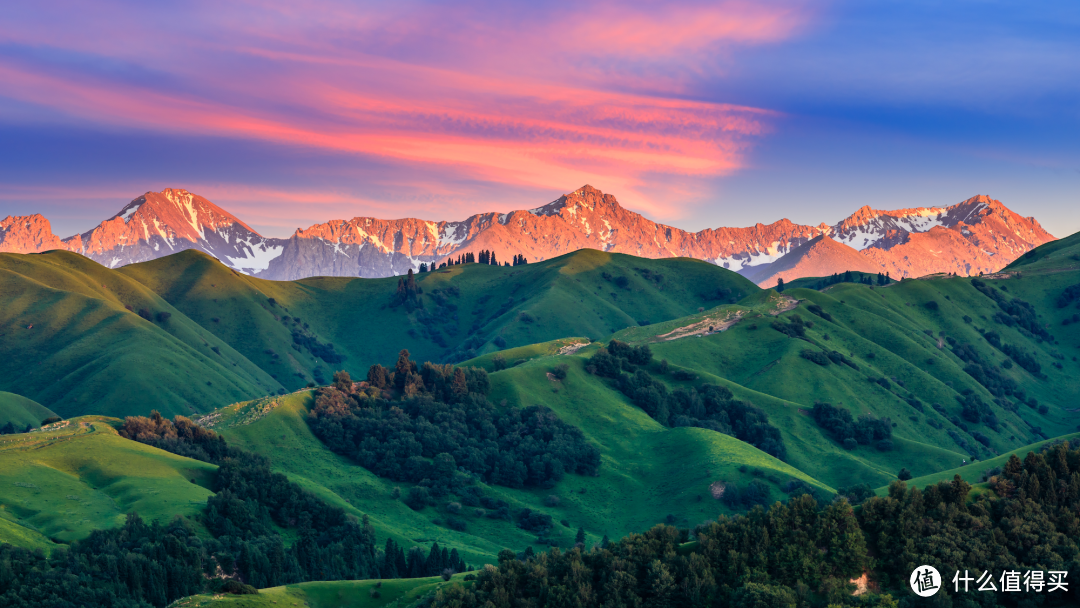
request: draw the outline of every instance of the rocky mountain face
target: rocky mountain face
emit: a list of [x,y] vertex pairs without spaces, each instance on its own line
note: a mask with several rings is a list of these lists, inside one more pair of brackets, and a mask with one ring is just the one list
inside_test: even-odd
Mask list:
[[31,253],[65,248],[63,242],[52,232],[50,222],[38,213],[28,216],[9,216],[0,221],[0,252]]
[[88,232],[64,239],[65,247],[111,268],[146,261],[188,249],[198,249],[216,257],[228,266],[250,274],[265,271],[270,261],[280,255],[284,244],[281,239],[264,238],[241,221],[204,198],[182,189],[166,189],[159,193],[149,192],[133,200],[116,214]]
[[[397,276],[424,263],[436,265],[467,252],[492,251],[500,263],[521,254],[531,261],[541,261],[585,247],[652,258],[683,256],[702,259],[750,276],[763,285],[773,285],[781,272],[786,280],[801,272],[829,274],[850,270],[889,272],[893,277],[916,276],[937,272],[968,274],[995,271],[1036,246],[1054,239],[1034,218],[1023,218],[989,197],[977,196],[950,207],[881,211],[865,206],[835,225],[802,226],[785,220],[742,228],[715,228],[693,233],[655,222],[622,207],[613,196],[587,185],[544,206],[507,213],[480,213],[460,222],[435,222],[416,219],[383,220],[365,217],[332,221],[297,230],[289,239],[266,238],[206,199],[183,190],[168,189],[140,196],[93,230],[57,243],[44,219],[8,218],[0,235],[0,251],[36,251],[63,246],[111,267],[148,260],[188,248],[200,249],[239,271],[269,279],[288,280],[314,276]],[[797,255],[781,264],[785,255]],[[802,247],[817,238],[813,247]]]
[[775,263],[752,267],[741,274],[762,286],[771,287],[776,285],[779,278],[788,281],[802,277],[825,276],[844,271],[880,272],[880,266],[853,248],[836,241],[826,234],[820,235],[793,249]]

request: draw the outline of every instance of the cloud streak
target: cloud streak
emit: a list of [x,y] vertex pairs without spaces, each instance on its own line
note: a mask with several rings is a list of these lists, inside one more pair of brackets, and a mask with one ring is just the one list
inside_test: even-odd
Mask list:
[[293,3],[251,2],[215,11],[217,5],[195,3],[185,12],[163,16],[119,1],[104,5],[115,18],[89,27],[75,19],[50,20],[27,10],[0,27],[0,80],[6,83],[0,95],[37,109],[38,119],[171,135],[223,137],[355,156],[358,163],[388,160],[411,168],[420,184],[427,174],[454,171],[468,181],[502,184],[511,187],[570,189],[589,182],[615,192],[639,208],[664,218],[679,214],[673,203],[642,188],[644,175],[660,173],[694,180],[726,175],[745,165],[747,149],[769,132],[777,114],[771,110],[688,99],[681,83],[682,70],[713,70],[726,48],[776,42],[794,34],[810,17],[799,5],[767,10],[750,3],[664,5],[446,5],[407,2],[394,9],[317,0],[298,10]]

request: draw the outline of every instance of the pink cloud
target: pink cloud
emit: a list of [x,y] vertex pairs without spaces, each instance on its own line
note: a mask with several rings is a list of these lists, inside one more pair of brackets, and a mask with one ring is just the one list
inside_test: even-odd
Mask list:
[[[522,187],[571,189],[587,182],[613,192],[641,210],[663,217],[679,214],[670,201],[651,193],[644,176],[658,173],[695,179],[724,175],[745,166],[747,149],[768,131],[776,115],[768,110],[683,99],[677,77],[649,72],[677,55],[695,59],[726,45],[765,44],[791,36],[808,21],[806,10],[733,2],[696,5],[568,6],[564,14],[526,16],[497,13],[484,20],[484,7],[426,7],[411,4],[397,10],[359,11],[350,4],[322,1],[296,8],[289,2],[253,2],[215,12],[206,5],[188,15],[190,31],[166,32],[139,27],[141,15],[118,15],[117,22],[97,32],[82,28],[2,27],[0,37],[130,62],[161,79],[119,78],[109,70],[93,71],[70,65],[38,65],[0,58],[0,76],[6,96],[93,124],[177,134],[228,137],[413,163],[421,184],[427,166],[458,172],[467,178]],[[378,201],[346,197],[366,208]],[[319,193],[306,193],[305,203],[320,201]],[[599,70],[597,58],[619,65]],[[124,45],[114,40],[125,29]]]

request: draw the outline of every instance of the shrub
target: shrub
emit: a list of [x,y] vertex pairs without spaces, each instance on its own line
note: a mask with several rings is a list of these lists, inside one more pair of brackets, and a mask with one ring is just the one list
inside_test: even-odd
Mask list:
[[560,380],[564,380],[567,376],[569,367],[566,363],[557,365],[553,371],[552,369],[552,374],[556,379]]
[[1049,408],[1048,406],[1044,404],[1045,405],[1041,405],[1037,408],[1039,413],[1044,415],[1048,413],[1049,412]]
[[227,579],[218,590],[222,593],[225,593],[238,595],[251,594],[258,594],[258,590],[252,586],[233,579]]
[[847,451],[853,450],[857,447],[858,443],[854,438],[848,437],[843,440],[843,445],[844,449],[849,450]]
[[883,452],[891,451],[894,449],[894,445],[891,439],[884,439],[878,441],[875,445],[876,449]]
[[156,313],[156,318],[158,322],[163,323],[171,317],[171,313],[163,311]]
[[404,500],[405,504],[415,511],[425,508],[430,503],[430,494],[427,488],[417,486],[409,489]]
[[494,367],[495,371],[500,371],[506,369],[507,365],[505,358],[500,354],[496,354],[493,358],[492,362]]
[[803,349],[800,353],[801,357],[821,366],[828,366],[830,363],[830,357],[823,352],[810,349]]
[[561,505],[561,500],[559,496],[555,495],[548,495],[543,501],[546,506],[551,507],[555,507]]
[[912,475],[910,471],[905,468],[901,468],[897,476],[898,480],[905,481],[912,479]]
[[932,300],[925,303],[924,307],[931,311],[935,311],[935,312],[939,310],[939,305],[936,301]]

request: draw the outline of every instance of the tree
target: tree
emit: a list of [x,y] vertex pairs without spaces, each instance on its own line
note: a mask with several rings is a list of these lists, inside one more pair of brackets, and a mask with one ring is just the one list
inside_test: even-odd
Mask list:
[[343,392],[348,393],[352,393],[352,381],[348,372],[342,370],[334,373],[333,378],[333,383],[334,387]]
[[427,264],[422,262],[419,268],[419,272],[422,273],[428,272],[428,268]]
[[784,292],[785,285],[784,287],[784,282],[782,278],[779,278],[778,281],[776,290],[780,293]]
[[912,479],[912,475],[910,471],[906,468],[901,468],[897,476],[898,480],[905,481]]
[[575,544],[584,544],[586,539],[586,535],[583,527],[579,527],[575,536]]

